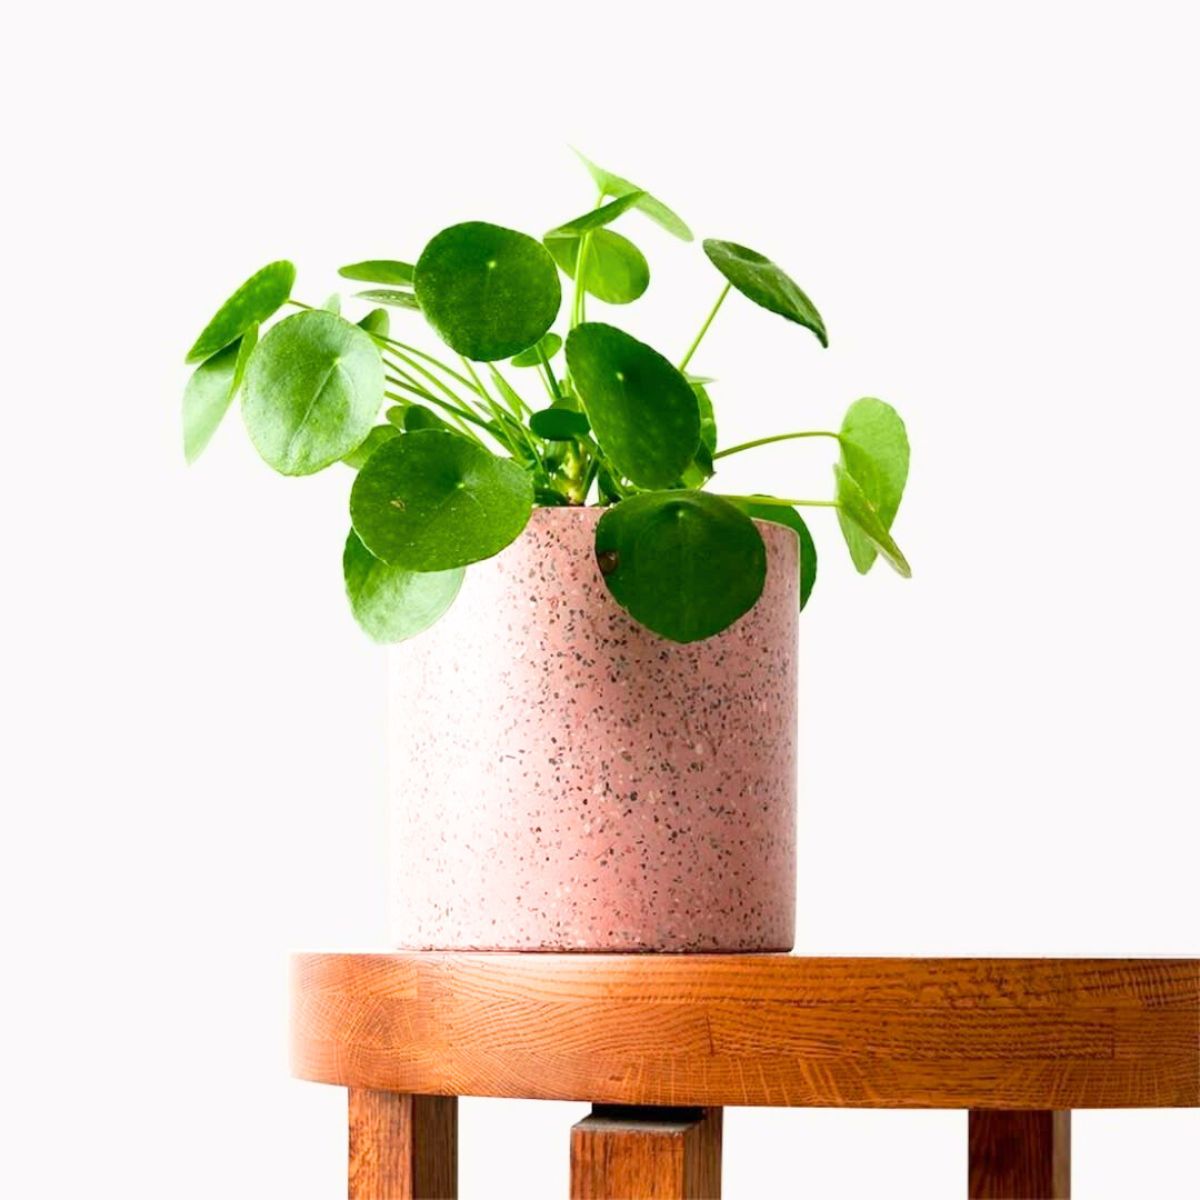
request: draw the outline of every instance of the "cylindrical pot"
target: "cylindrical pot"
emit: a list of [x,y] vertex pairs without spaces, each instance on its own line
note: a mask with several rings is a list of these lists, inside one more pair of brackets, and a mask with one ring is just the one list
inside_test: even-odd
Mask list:
[[757,521],[767,547],[767,582],[756,606],[721,634],[686,646],[668,641],[637,624],[610,596],[596,563],[593,541],[599,508],[536,509],[524,533],[498,556],[470,567],[456,602],[433,628],[390,651],[392,834],[392,935],[399,948],[616,951],[787,951],[794,938],[796,716],[797,538],[789,528]]

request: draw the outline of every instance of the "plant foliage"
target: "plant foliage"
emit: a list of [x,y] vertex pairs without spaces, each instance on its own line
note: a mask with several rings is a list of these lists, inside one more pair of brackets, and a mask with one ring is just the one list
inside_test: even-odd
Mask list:
[[[342,571],[352,614],[372,639],[400,641],[426,629],[452,605],[469,564],[494,556],[521,534],[534,507],[593,504],[606,508],[596,528],[597,567],[612,597],[635,619],[664,638],[687,643],[722,632],[753,607],[761,594],[769,564],[757,520],[791,527],[800,542],[800,607],[808,602],[816,577],[816,548],[801,508],[834,509],[854,567],[865,574],[880,556],[905,577],[910,569],[891,532],[907,480],[910,452],[904,424],[892,406],[872,397],[851,403],[838,430],[801,429],[722,448],[709,389],[713,380],[690,373],[689,364],[730,291],[811,331],[823,348],[829,343],[823,318],[805,291],[769,258],[734,241],[706,239],[703,250],[724,284],[687,351],[675,362],[616,324],[587,318],[588,299],[622,307],[640,298],[651,282],[646,255],[614,222],[652,224],[687,242],[693,233],[674,211],[645,189],[582,158],[596,188],[593,208],[552,226],[541,239],[481,220],[453,225],[436,234],[414,260],[368,259],[339,268],[342,278],[373,285],[354,298],[378,306],[347,320],[337,294],[317,308],[291,298],[296,274],[291,262],[272,262],[249,278],[216,312],[185,356],[194,367],[183,400],[184,451],[189,463],[201,454],[239,393],[246,430],[262,458],[281,475],[307,475],[339,462],[354,470]],[[806,499],[727,494],[712,486],[724,457],[771,443],[814,438],[837,441],[833,497]],[[412,342],[423,323],[454,353],[449,359]],[[393,338],[389,312],[406,331]]]

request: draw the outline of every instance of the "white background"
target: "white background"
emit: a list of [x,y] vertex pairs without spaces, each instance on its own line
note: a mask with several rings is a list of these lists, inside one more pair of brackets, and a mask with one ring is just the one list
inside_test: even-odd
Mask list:
[[[343,1193],[343,1094],[286,1077],[286,954],[293,949],[385,946],[384,662],[344,611],[339,568],[349,471],[285,481],[258,462],[233,414],[197,467],[184,469],[177,430],[183,353],[218,302],[251,270],[280,255],[297,260],[300,297],[320,304],[347,260],[413,256],[442,225],[477,217],[539,233],[591,206],[593,191],[567,143],[659,193],[703,235],[749,242],[791,271],[824,312],[832,347],[732,296],[692,365],[712,376],[724,440],[832,423],[857,395],[880,394],[906,415],[914,450],[910,490],[895,527],[915,579],[852,573],[831,518],[813,517],[823,565],[803,634],[799,953],[1196,954],[1196,700],[1197,213],[1194,34],[1184,4],[609,4],[79,4],[28,6],[7,16],[0,75],[6,129],[3,244],[4,804],[3,839],[5,1095],[0,1193],[37,1196],[332,1197]],[[728,1117],[727,1196],[956,1197],[965,1191],[965,1117],[961,1113],[734,1112]],[[1195,1196],[1195,1111],[1077,1115],[1076,1196]],[[470,1101],[463,1106],[463,1196],[565,1195],[567,1128],[583,1106]],[[621,224],[647,251],[655,277],[645,300],[613,317],[674,357],[686,346],[720,283],[697,246],[682,246],[634,213]],[[831,486],[825,445],[795,442],[730,461],[725,486],[824,496]]]

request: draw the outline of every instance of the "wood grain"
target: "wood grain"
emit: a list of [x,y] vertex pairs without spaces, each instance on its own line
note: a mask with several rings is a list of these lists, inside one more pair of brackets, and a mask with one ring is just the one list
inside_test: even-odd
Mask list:
[[653,1109],[619,1106],[595,1106],[591,1115],[571,1128],[571,1200],[720,1200],[721,1160],[722,1116],[721,1109]]
[[424,1094],[510,1096],[621,1104],[711,1107],[737,1105],[1050,1109],[1200,1105],[1200,961],[1177,959],[837,959],[782,956],[428,954],[299,956],[294,960],[293,1071],[302,1078],[353,1086]]
[[454,1200],[457,1196],[457,1101],[455,1097],[412,1095],[351,1087],[349,1093],[349,1151],[348,1200]]
[[969,1114],[969,1200],[1070,1200],[1070,1111],[975,1111]]

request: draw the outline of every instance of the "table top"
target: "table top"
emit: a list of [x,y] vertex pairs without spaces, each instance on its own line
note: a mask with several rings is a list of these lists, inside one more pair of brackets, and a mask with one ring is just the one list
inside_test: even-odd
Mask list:
[[816,958],[782,955],[655,955],[398,953],[394,954],[301,954],[293,957],[292,1060],[297,1077],[340,1085],[421,1094],[518,1097],[648,1105],[737,1105],[1033,1109],[1200,1106],[1200,959],[949,958]]

